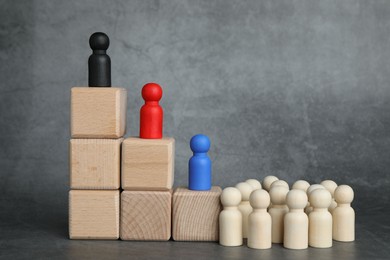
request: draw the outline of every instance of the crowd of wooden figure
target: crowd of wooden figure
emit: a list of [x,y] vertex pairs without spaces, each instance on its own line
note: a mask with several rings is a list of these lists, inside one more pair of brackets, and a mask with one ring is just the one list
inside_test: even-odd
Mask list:
[[261,184],[257,179],[250,179],[240,183],[233,187],[227,187],[222,191],[221,198],[223,209],[219,217],[219,243],[224,246],[241,246],[247,237],[247,247],[258,249],[267,249],[272,247],[272,243],[282,243],[285,248],[292,249],[304,249],[308,247],[323,248],[332,247],[332,241],[352,242],[355,238],[355,214],[351,204],[355,194],[349,185],[337,185],[333,180],[325,180],[318,184],[310,184],[304,180],[298,180],[292,185],[291,190],[287,182],[274,176],[266,176]]

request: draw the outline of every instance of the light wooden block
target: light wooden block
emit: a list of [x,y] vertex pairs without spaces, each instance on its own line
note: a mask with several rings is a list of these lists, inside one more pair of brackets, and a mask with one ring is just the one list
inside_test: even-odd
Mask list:
[[172,190],[168,191],[123,191],[121,195],[121,223],[120,238],[123,240],[149,240],[156,241],[160,240],[165,241],[170,239],[171,233],[171,208]]
[[151,139],[142,139],[134,137],[131,137],[124,140],[122,146],[122,189],[127,190],[168,190],[172,188],[174,180],[174,167],[175,145],[175,141],[173,138]]
[[121,150],[120,150],[123,139],[70,139],[70,185],[71,189],[120,189],[120,162]]
[[125,134],[126,124],[126,115],[127,93],[126,89],[122,88],[108,87],[74,87],[71,91],[71,138],[120,138]]
[[71,190],[69,193],[69,235],[70,239],[119,239],[119,201],[120,197],[119,190],[113,191],[80,190]]
[[186,188],[177,188],[173,194],[172,229],[172,235],[174,240],[179,241],[218,241],[219,237],[219,215],[222,209],[220,201],[220,196],[222,192],[221,188],[214,185],[210,191],[193,191]]

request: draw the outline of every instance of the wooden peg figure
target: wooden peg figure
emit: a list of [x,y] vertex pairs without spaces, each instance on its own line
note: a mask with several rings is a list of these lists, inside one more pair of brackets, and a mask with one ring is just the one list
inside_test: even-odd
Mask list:
[[294,249],[304,249],[308,247],[308,218],[303,210],[307,203],[308,199],[306,194],[303,190],[293,189],[287,195],[286,201],[289,211],[285,216],[284,221],[284,240],[283,244],[285,248]]
[[190,141],[190,145],[193,155],[189,161],[189,184],[188,186],[190,190],[196,190],[203,191],[211,189],[212,181],[212,163],[210,159],[207,154],[210,148],[210,139],[205,135],[199,134],[192,137]]
[[309,246],[319,248],[328,248],[332,246],[332,215],[329,213],[328,208],[330,206],[332,198],[330,192],[325,189],[316,189],[310,193],[309,200],[313,210],[309,215]]
[[321,182],[321,186],[322,185],[331,193],[332,197],[332,201],[328,209],[331,214],[333,211],[337,206],[337,204],[334,199],[334,193],[336,189],[338,186],[334,181],[330,180],[325,180]]
[[271,186],[273,182],[279,180],[276,176],[268,175],[270,176],[266,176],[263,180],[262,185],[263,189],[264,189],[269,192]]
[[336,188],[335,193],[335,198],[337,206],[333,211],[332,216],[333,214],[333,239],[337,241],[350,242],[355,240],[355,212],[351,206],[354,196],[353,190],[350,186],[346,185],[341,185]]
[[269,193],[272,204],[269,209],[269,213],[272,219],[272,243],[283,243],[284,218],[284,215],[288,212],[288,208],[286,205],[286,196],[289,191],[285,186],[279,185],[272,187]]
[[248,217],[251,212],[252,212],[252,208],[249,202],[249,198],[252,191],[253,191],[253,187],[249,184],[245,182],[241,182],[236,185],[236,187],[241,193],[241,201],[238,207],[242,215],[242,230],[243,238],[247,238],[248,228]]
[[109,44],[109,40],[108,36],[104,33],[100,32],[96,32],[90,36],[89,43],[91,48],[93,52],[90,56],[88,62],[88,72],[89,76],[88,79],[89,83],[89,87],[111,87],[111,62],[110,57],[106,53],[107,48],[108,50]]
[[162,88],[158,84],[154,83],[147,83],[142,89],[142,96],[146,103],[142,107],[140,113],[140,138],[147,139],[161,139],[163,136],[163,110],[159,103],[159,102],[162,97],[163,93]]
[[238,210],[238,206],[241,201],[241,195],[240,191],[236,188],[232,187],[228,187],[223,190],[221,196],[221,203],[224,208],[221,212],[219,216],[219,243],[224,246],[240,246],[243,244],[242,231],[242,213]]
[[270,203],[270,197],[267,191],[261,189],[257,189],[251,193],[250,198],[250,203],[254,211],[249,215],[248,220],[248,247],[256,249],[267,249],[272,247],[271,239],[271,230],[272,222],[270,214],[266,211]]

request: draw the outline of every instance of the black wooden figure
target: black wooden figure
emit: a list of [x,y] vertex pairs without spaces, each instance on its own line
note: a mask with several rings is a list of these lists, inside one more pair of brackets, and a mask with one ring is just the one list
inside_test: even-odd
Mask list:
[[92,56],[91,54],[88,61],[89,75],[89,87],[111,87],[111,62],[110,57],[106,53],[107,48],[108,50],[109,44],[109,37],[104,33],[100,32],[96,32],[91,35],[89,42],[90,46],[93,51]]

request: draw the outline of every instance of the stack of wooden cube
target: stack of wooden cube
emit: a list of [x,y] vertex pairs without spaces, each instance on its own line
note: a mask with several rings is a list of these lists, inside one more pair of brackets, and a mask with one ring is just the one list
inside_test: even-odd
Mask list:
[[120,206],[120,176],[121,146],[126,128],[126,114],[127,92],[124,88],[104,87],[73,87],[71,93],[71,130],[70,151],[70,177],[69,208],[69,235],[71,239],[119,239]]
[[171,212],[172,190],[174,179],[175,140],[173,138],[149,139],[144,139],[137,137],[130,137],[124,140],[122,148],[122,187],[123,191],[121,195],[121,218],[120,239],[125,240],[169,240],[171,236]]
[[171,230],[174,240],[183,241],[218,241],[218,216],[221,210],[219,199],[221,192],[221,188],[217,186],[205,191],[190,190],[184,187],[179,187],[173,193],[174,173],[175,139],[168,137],[156,138],[152,139],[136,137],[124,138],[126,122],[126,90],[122,88],[104,87],[74,87],[71,93],[71,120],[70,165],[69,218],[69,235],[71,239],[114,239],[152,241],[165,241],[171,239]]

